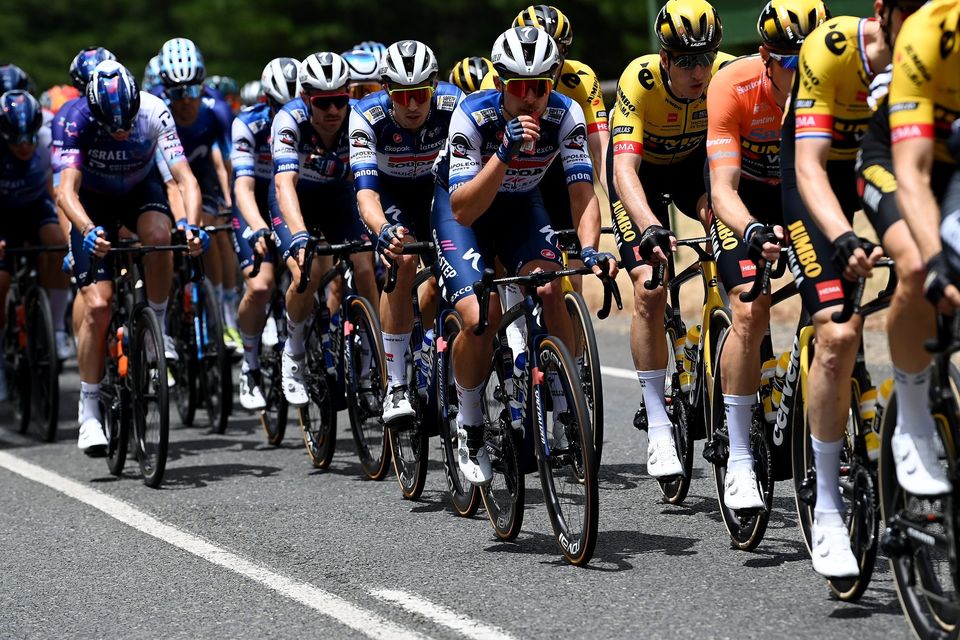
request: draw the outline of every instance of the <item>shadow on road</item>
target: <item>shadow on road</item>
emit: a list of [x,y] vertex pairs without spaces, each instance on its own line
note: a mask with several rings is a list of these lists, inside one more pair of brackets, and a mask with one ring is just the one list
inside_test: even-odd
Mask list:
[[165,474],[162,488],[174,490],[181,489],[202,488],[213,482],[240,476],[247,476],[259,478],[268,477],[280,471],[280,467],[254,465],[234,464],[219,464],[211,465],[207,464],[202,466],[180,467],[168,469]]

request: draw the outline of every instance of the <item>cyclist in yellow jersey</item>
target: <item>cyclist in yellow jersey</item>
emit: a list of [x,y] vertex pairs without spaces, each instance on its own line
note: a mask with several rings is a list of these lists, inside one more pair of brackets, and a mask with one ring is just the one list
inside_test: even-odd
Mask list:
[[448,79],[450,83],[454,84],[467,94],[480,90],[484,78],[490,73],[495,73],[492,63],[486,58],[481,56],[466,57],[457,62],[451,70]]
[[707,123],[705,93],[714,69],[718,67],[722,27],[716,9],[704,0],[669,0],[657,15],[657,33],[661,48],[659,55],[644,56],[631,62],[620,78],[612,123],[612,153],[608,153],[608,188],[614,219],[614,231],[623,267],[629,271],[634,287],[634,305],[631,324],[631,348],[648,418],[648,471],[655,477],[676,476],[682,472],[664,402],[667,350],[663,316],[668,295],[662,286],[650,291],[642,285],[653,276],[651,265],[667,261],[667,256],[675,247],[675,239],[669,229],[666,193],[684,213],[705,218],[706,198],[703,177]]

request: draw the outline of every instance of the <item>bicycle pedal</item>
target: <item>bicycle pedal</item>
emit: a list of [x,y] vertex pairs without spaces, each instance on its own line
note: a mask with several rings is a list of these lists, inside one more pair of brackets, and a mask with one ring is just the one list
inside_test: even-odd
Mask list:
[[725,465],[729,455],[728,447],[724,442],[718,439],[712,439],[705,442],[702,455],[704,459],[712,464],[719,466]]
[[799,499],[810,507],[815,507],[817,495],[816,478],[809,475],[802,480],[798,489],[797,495]]
[[889,526],[881,535],[879,543],[881,551],[891,558],[904,556],[911,553],[910,544],[909,540],[903,531]]
[[639,407],[636,412],[633,421],[633,425],[637,430],[644,431],[648,431],[648,424],[646,412],[644,407]]

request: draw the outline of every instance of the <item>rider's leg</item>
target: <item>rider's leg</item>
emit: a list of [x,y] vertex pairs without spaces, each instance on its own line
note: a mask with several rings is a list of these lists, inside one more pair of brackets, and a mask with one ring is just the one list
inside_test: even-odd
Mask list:
[[[69,277],[61,268],[65,251],[61,252],[41,254],[38,264],[38,278],[40,283],[46,290],[49,298],[54,327],[54,331],[64,335],[66,330],[65,324],[66,310],[70,295],[69,282]],[[40,241],[43,246],[63,246],[67,243],[61,228],[57,222],[52,221],[40,227],[38,231]],[[60,339],[58,335],[58,344]]]
[[246,267],[243,273],[245,281],[244,295],[240,301],[238,309],[238,326],[244,345],[244,370],[259,369],[258,355],[259,356],[260,339],[266,319],[265,309],[269,303],[274,286],[274,271],[273,264],[269,262],[261,262],[260,271],[256,277],[250,277],[253,267]]
[[391,293],[384,293],[381,298],[380,309],[384,348],[387,359],[388,388],[407,385],[407,370],[405,357],[413,325],[413,314],[410,293],[419,258],[413,255],[403,255],[398,260],[396,287]]
[[[145,281],[148,301],[157,316],[163,336],[166,343],[166,309],[173,276],[173,254],[167,251],[147,253],[143,259]],[[171,243],[171,217],[158,211],[146,211],[137,218],[137,233],[143,245],[163,245]]]
[[226,233],[215,233],[213,240],[217,243],[222,262],[223,290],[223,301],[222,310],[225,329],[234,332],[238,330],[237,320],[239,296],[237,289],[237,254],[233,251],[232,242]]

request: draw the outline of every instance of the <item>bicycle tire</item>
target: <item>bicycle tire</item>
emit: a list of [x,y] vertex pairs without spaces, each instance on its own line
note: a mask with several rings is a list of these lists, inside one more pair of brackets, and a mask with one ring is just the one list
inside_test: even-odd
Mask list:
[[36,287],[27,295],[27,323],[28,345],[27,350],[31,376],[32,421],[36,423],[42,440],[46,442],[55,442],[59,418],[59,361],[57,357],[52,315],[47,294],[42,288]]
[[[537,345],[537,361],[545,383],[551,374],[557,375],[575,424],[564,429],[565,443],[557,440],[552,428],[546,426],[547,406],[543,391],[546,384],[533,384],[532,395],[534,407],[533,414],[538,417],[535,436],[538,466],[545,501],[556,541],[565,559],[575,566],[584,566],[592,557],[597,539],[599,513],[597,469],[591,429],[586,404],[573,361],[564,344],[552,336],[545,336]],[[563,507],[561,498],[568,491],[578,491],[583,491],[582,506],[571,508]],[[565,475],[560,473],[560,463],[570,467]]]
[[[412,385],[410,392],[410,400],[416,416],[412,419],[399,421],[387,427],[394,470],[404,499],[417,501],[425,486],[429,459],[428,438],[424,427],[425,413],[428,409],[416,386]],[[415,332],[411,334],[409,347],[411,353],[420,350],[422,338],[416,338]],[[408,380],[415,380],[416,373],[408,366]]]
[[169,439],[169,402],[163,339],[157,318],[152,309],[145,306],[135,310],[133,318],[134,324],[134,334],[132,343],[130,372],[132,388],[133,423],[139,463],[144,482],[148,487],[157,488],[162,482],[166,467]]
[[[382,344],[382,334],[377,313],[365,298],[357,296],[351,299],[347,311],[347,320],[351,325],[344,328],[344,360],[348,381],[348,410],[353,436],[361,466],[370,480],[383,480],[390,466],[390,446],[388,436],[382,420],[382,402],[386,389],[386,361]],[[365,369],[359,355],[364,344],[371,353],[369,367]]]
[[309,323],[308,333],[305,337],[306,346],[305,367],[306,388],[310,399],[307,405],[298,408],[299,421],[304,444],[314,467],[318,469],[327,469],[332,462],[336,446],[337,428],[337,413],[333,397],[333,393],[335,382],[327,371],[323,351],[319,324],[320,314],[316,313]]
[[453,345],[463,326],[459,316],[454,312],[445,317],[437,345],[438,357],[435,369],[437,392],[437,421],[440,429],[441,449],[446,482],[451,505],[458,516],[469,518],[474,517],[482,500],[479,489],[467,481],[459,469],[456,452],[458,447],[456,419],[458,406],[453,373],[452,356]]
[[264,409],[259,412],[259,418],[270,445],[279,446],[284,439],[288,417],[289,407],[279,382],[281,378],[280,359],[282,346],[275,348],[271,348],[271,355],[266,359],[261,355],[262,388],[266,405]]
[[8,386],[9,399],[14,413],[14,423],[18,432],[22,434],[26,433],[30,427],[31,409],[31,378],[28,359],[25,346],[21,341],[21,332],[26,332],[26,327],[19,326],[20,322],[17,314],[17,310],[21,302],[17,295],[17,288],[12,284],[6,298],[5,360],[8,368],[6,377]]
[[[499,372],[495,366],[491,371],[486,384],[483,398],[484,428],[485,445],[491,460],[492,474],[491,482],[478,488],[490,523],[499,539],[507,541],[515,539],[521,531],[525,507],[525,474],[523,468],[523,435],[515,430],[511,423],[508,394],[504,381],[505,372]],[[494,362],[499,362],[499,354],[494,354]],[[502,349],[509,349],[508,345],[501,345]]]
[[191,294],[188,288],[180,283],[179,278],[175,275],[166,315],[167,334],[175,340],[180,356],[180,361],[171,364],[175,382],[172,392],[173,400],[182,425],[191,427],[194,423],[199,394],[197,388],[197,361],[193,319],[195,310],[187,309],[186,300]]
[[682,391],[674,349],[675,342],[682,337],[675,326],[671,324],[666,326],[666,336],[668,352],[665,395],[669,400],[666,406],[672,425],[674,442],[683,470],[682,474],[673,478],[656,478],[662,495],[667,504],[681,505],[688,493],[691,484],[694,453],[693,435],[690,428],[691,409],[688,404],[686,394]]
[[581,294],[575,291],[565,292],[564,298],[567,310],[573,324],[573,334],[575,338],[575,345],[571,345],[571,354],[576,358],[583,356],[583,365],[579,366],[579,361],[573,360],[578,366],[579,376],[589,412],[593,434],[597,465],[600,465],[603,445],[604,429],[603,389],[599,349],[590,312]]
[[224,434],[228,424],[232,406],[232,367],[231,358],[223,339],[223,325],[220,308],[212,285],[209,280],[203,280],[203,295],[198,298],[197,310],[203,321],[205,343],[203,347],[204,357],[200,364],[201,392],[200,397],[204,399],[212,433]]
[[[103,429],[108,442],[106,461],[108,470],[110,474],[118,477],[122,475],[126,460],[130,435],[129,402],[129,393],[116,376],[115,371],[108,374],[108,378],[101,387],[101,413],[103,420]],[[127,400],[126,405],[123,398]]]

